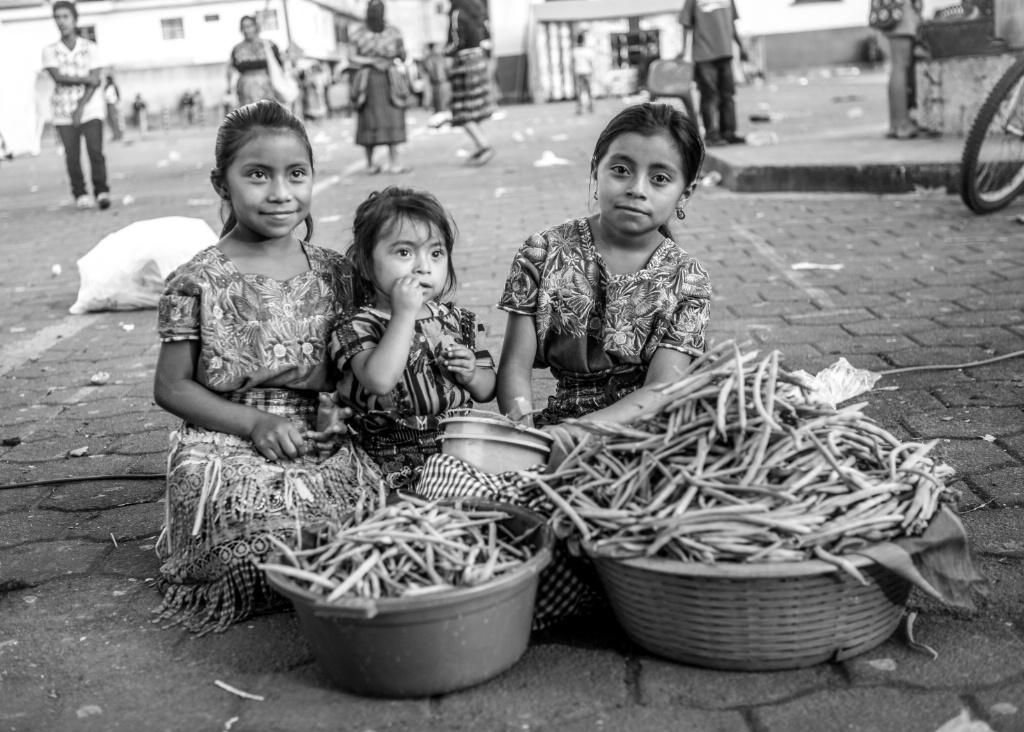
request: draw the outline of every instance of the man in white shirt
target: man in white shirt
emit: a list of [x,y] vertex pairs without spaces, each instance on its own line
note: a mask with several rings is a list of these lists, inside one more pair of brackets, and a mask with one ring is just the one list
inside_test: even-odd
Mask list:
[[[79,209],[88,209],[98,204],[101,209],[110,208],[110,198],[102,146],[105,103],[102,93],[98,91],[102,64],[97,44],[77,35],[77,8],[67,0],[58,0],[53,5],[53,16],[62,38],[43,49],[43,67],[53,79],[56,85],[52,98],[53,122],[64,146],[67,168],[74,198]],[[94,198],[88,194],[81,165],[81,142],[84,137],[90,164]]]

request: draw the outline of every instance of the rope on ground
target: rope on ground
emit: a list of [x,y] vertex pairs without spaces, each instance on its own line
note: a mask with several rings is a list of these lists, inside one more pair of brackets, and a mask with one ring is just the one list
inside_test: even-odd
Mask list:
[[977,361],[958,364],[924,365],[900,368],[878,372],[875,372],[883,375],[891,375],[910,372],[932,370],[953,370],[977,367],[1017,357],[1024,356],[1024,350],[1019,350],[1010,353],[988,359]]

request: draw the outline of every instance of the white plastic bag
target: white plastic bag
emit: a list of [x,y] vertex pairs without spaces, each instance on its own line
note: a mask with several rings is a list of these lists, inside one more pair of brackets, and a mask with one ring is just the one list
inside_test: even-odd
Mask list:
[[822,404],[834,409],[838,404],[870,391],[881,377],[878,373],[854,367],[845,358],[841,357],[836,362],[812,376],[807,372],[800,369],[790,374],[801,380],[810,392],[804,396],[809,402]]
[[155,308],[164,289],[164,279],[178,267],[188,261],[198,252],[216,243],[219,238],[203,219],[182,217],[165,217],[135,222],[107,236],[77,262],[80,278],[80,287],[77,300],[68,310],[73,314],[109,310],[130,310]]

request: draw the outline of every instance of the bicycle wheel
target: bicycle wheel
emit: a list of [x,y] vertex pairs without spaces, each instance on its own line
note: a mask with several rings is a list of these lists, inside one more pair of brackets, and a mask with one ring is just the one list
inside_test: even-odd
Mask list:
[[1024,189],[1024,58],[1021,58],[1004,73],[983,103],[967,137],[961,163],[961,196],[966,205],[977,213],[989,213],[1005,207]]

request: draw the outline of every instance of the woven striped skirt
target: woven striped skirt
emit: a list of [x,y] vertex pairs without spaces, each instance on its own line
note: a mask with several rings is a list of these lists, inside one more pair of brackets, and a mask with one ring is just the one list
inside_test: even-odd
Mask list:
[[[221,630],[254,614],[288,608],[288,602],[272,590],[256,564],[265,560],[272,551],[271,535],[289,542],[301,525],[340,519],[364,493],[371,502],[377,495],[381,477],[373,461],[350,440],[344,439],[326,448],[307,442],[307,453],[296,461],[268,462],[250,440],[185,424],[172,434],[168,461],[165,524],[155,550],[162,562],[157,585],[164,597],[157,616],[201,634]],[[301,432],[316,425],[317,394],[278,389],[254,389],[240,395],[225,395],[230,400],[290,419]]]
[[[425,462],[430,455],[438,453],[437,438],[440,433],[438,429],[415,429],[407,427],[391,426],[384,430],[372,431],[364,427],[358,437],[360,446],[378,465],[388,490],[413,490],[418,482]],[[359,426],[362,422],[357,418],[352,423]]]
[[555,394],[548,398],[548,404],[540,414],[535,416],[535,423],[539,426],[554,425],[571,418],[578,418],[610,406],[642,386],[646,378],[647,368],[638,364],[625,364],[594,373],[572,372],[551,368],[557,382]]
[[[416,492],[428,498],[468,497],[521,506],[534,511],[546,518],[552,515],[554,507],[543,492],[526,472],[513,471],[496,475],[483,473],[465,462],[446,454],[436,454],[427,458]],[[589,559],[571,554],[564,540],[556,539],[552,563],[540,573],[532,626],[533,630],[542,630],[568,618],[586,615],[606,602],[595,571]]]
[[450,76],[452,95],[451,102],[452,122],[453,126],[461,126],[470,122],[488,119],[495,111],[491,89],[490,66],[488,59],[481,49],[476,48],[459,52],[455,57]]

